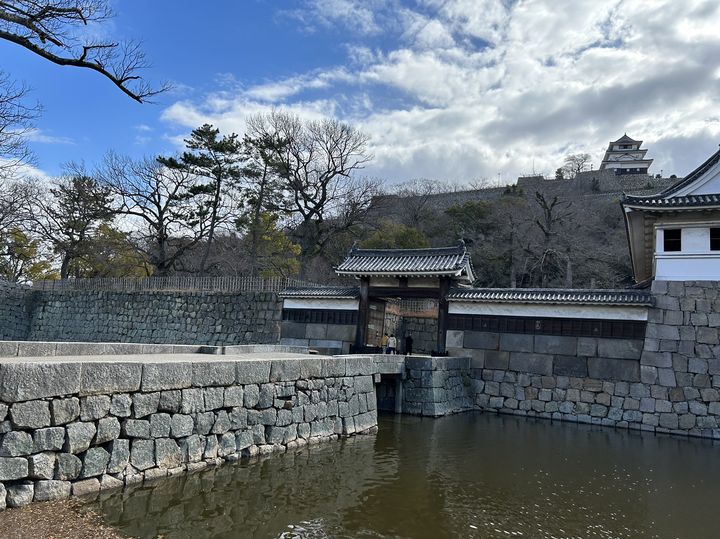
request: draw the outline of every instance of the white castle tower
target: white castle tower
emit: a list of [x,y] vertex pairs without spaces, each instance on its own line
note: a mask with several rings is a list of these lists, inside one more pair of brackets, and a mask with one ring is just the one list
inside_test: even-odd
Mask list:
[[653,160],[644,158],[648,150],[640,148],[642,141],[635,140],[624,134],[621,138],[610,143],[600,166],[600,170],[614,170],[615,174],[647,174],[650,166]]

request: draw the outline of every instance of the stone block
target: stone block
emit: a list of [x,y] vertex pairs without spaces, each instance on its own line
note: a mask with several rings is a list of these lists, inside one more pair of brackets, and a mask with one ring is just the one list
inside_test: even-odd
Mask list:
[[165,413],[157,413],[150,416],[150,437],[157,438],[169,437],[171,430],[171,418],[169,414]]
[[65,429],[62,427],[48,427],[50,428],[38,429],[33,432],[33,440],[34,452],[49,451],[60,451],[63,447],[65,439]]
[[177,389],[183,389],[191,387],[192,383],[193,365],[189,362],[148,362],[143,365],[141,384],[142,391],[153,391]]
[[493,350],[497,350],[500,342],[500,334],[492,332],[468,330],[464,332],[464,337],[462,343],[462,348],[474,349]]
[[114,439],[109,447],[110,453],[110,459],[108,463],[107,470],[108,473],[122,473],[128,465],[130,456],[130,441],[126,439]]
[[168,438],[160,438],[155,441],[155,455],[156,465],[161,468],[174,468],[181,465],[183,462],[183,453],[181,449],[178,445],[175,440]]
[[111,399],[110,413],[115,416],[123,418],[130,417],[132,412],[132,398],[127,394],[114,394]]
[[158,406],[158,411],[163,412],[178,413],[181,408],[182,394],[180,390],[169,390],[160,392],[160,398]]
[[182,389],[181,413],[185,414],[190,414],[204,411],[204,397],[202,388],[193,388],[191,389]]
[[244,388],[244,406],[247,408],[254,408],[258,404],[259,400],[259,387],[256,385],[246,385]]
[[658,382],[661,386],[670,387],[674,387],[677,385],[674,370],[670,369],[666,369],[660,368],[658,371]]
[[355,342],[356,326],[352,325],[344,325],[334,324],[327,326],[327,331],[326,338],[332,340],[347,342]]
[[578,337],[577,340],[577,356],[593,356],[597,355],[597,339],[590,337]]
[[555,357],[553,363],[553,373],[557,376],[580,377],[588,377],[588,372],[587,361],[586,357],[578,356],[564,356],[560,355]]
[[228,408],[242,406],[243,404],[243,388],[240,386],[233,386],[225,388],[224,393],[224,407]]
[[51,480],[40,480],[35,483],[34,494],[33,500],[38,502],[47,501],[51,501],[63,499],[70,497],[71,491],[71,484],[69,481]]
[[484,354],[484,366],[486,369],[507,370],[509,365],[510,357],[510,353],[505,351],[487,350]]
[[121,430],[123,437],[130,438],[139,438],[148,439],[151,437],[150,430],[150,420],[125,419],[122,424]]
[[96,433],[96,428],[94,423],[88,422],[77,422],[66,425],[66,431],[67,435],[63,450],[70,453],[75,454],[80,453],[88,449]]
[[258,402],[256,407],[260,409],[264,409],[273,406],[274,400],[274,393],[275,393],[273,384],[267,383],[269,384],[263,384],[260,388]]
[[308,339],[315,339],[322,340],[327,339],[327,333],[328,325],[320,323],[306,323],[305,326],[305,333],[304,337]]
[[67,453],[59,453],[57,456],[57,466],[55,478],[59,480],[73,480],[78,477],[82,468],[82,461],[75,455]]
[[98,478],[94,477],[92,478],[79,481],[72,484],[72,492],[73,496],[83,496],[99,492],[100,488],[100,482]]
[[[198,462],[203,458],[204,442],[198,435],[192,435],[185,438],[180,441],[180,448],[182,452],[184,460],[191,463]],[[253,437],[250,435],[251,441]]]
[[0,364],[0,400],[7,402],[14,402],[66,395],[80,392],[81,363],[43,363],[27,362],[25,363],[8,363]]
[[82,363],[81,385],[80,392],[83,395],[131,392],[139,390],[143,365],[135,362],[102,361],[104,362],[86,362]]
[[463,342],[464,340],[464,330],[447,330],[446,335],[446,348],[464,348]]
[[202,362],[194,362],[192,365],[192,385],[196,387],[225,386],[233,385],[236,380],[236,363],[228,361],[206,361]]
[[688,360],[688,372],[696,374],[707,374],[709,367],[708,360],[695,357],[690,357]]
[[301,376],[301,364],[300,360],[287,359],[289,360],[273,360],[271,364],[270,382],[287,381],[293,381],[298,380]]
[[573,356],[577,354],[577,337],[547,335],[534,335],[534,352],[544,354],[556,354],[569,356]]
[[307,331],[306,330],[307,324],[303,323],[294,322],[288,321],[283,321],[281,324],[281,330],[280,334],[283,339],[304,339],[306,335]]
[[552,375],[553,367],[553,355],[548,355],[517,352],[510,353],[509,369],[511,370],[525,373],[529,373],[545,375]]
[[655,384],[658,379],[658,369],[655,367],[645,365],[641,365],[640,370],[640,378],[642,383],[651,384]]
[[247,431],[240,431],[235,434],[236,451],[241,451],[253,445],[254,443],[253,436],[251,432]]
[[217,413],[217,416],[212,428],[211,432],[214,434],[223,434],[230,430],[230,422],[229,417],[227,411],[222,410]]
[[40,357],[55,356],[56,342],[24,341],[18,341],[17,356],[22,357]]
[[[369,356],[348,356],[345,358],[346,376],[370,375],[374,374],[375,368],[373,359]],[[414,358],[408,358],[408,361],[416,359]]]
[[110,460],[110,455],[103,447],[92,447],[86,451],[82,458],[81,478],[86,478],[99,476],[105,473],[108,464]]
[[62,399],[56,399],[52,400],[50,408],[51,412],[52,425],[63,425],[75,420],[80,416],[80,406],[79,399],[75,397]]
[[640,380],[640,364],[635,360],[628,360],[604,358],[588,358],[588,372],[590,377],[605,380],[636,382]]
[[142,418],[148,416],[157,412],[160,398],[160,392],[154,392],[152,393],[136,393],[132,395],[133,407],[133,417],[138,418]]
[[679,419],[677,414],[673,413],[661,413],[659,419],[659,426],[664,428],[671,429],[677,429],[679,425]]
[[235,376],[234,383],[245,385],[246,384],[257,384],[268,383],[270,379],[271,362],[267,360],[244,360],[235,362]]
[[7,506],[11,508],[17,508],[27,506],[33,501],[34,493],[34,484],[30,482],[25,482],[7,486]]
[[111,404],[111,398],[106,395],[94,395],[81,398],[80,406],[80,417],[82,421],[93,421],[104,417],[109,413]]
[[322,377],[322,359],[318,357],[312,357],[312,356],[297,360],[300,365],[300,374],[299,378],[304,379],[314,379]]
[[204,408],[207,411],[211,411],[219,409],[223,407],[224,403],[224,393],[225,389],[222,387],[209,387],[207,388],[203,388]]
[[130,459],[131,465],[141,471],[146,470],[155,466],[155,444],[154,440],[134,439],[131,444]]
[[14,426],[18,428],[23,428],[36,429],[51,426],[51,421],[49,403],[45,401],[31,401],[29,402],[21,402],[13,404],[10,408],[10,417]]
[[640,359],[643,349],[643,340],[635,339],[619,339],[601,338],[597,339],[598,345],[597,356],[615,359],[632,359],[636,360]]
[[517,334],[511,334],[501,334],[500,337],[499,349],[504,351],[517,352],[532,352],[534,340],[533,335]]
[[194,424],[192,416],[184,414],[174,414],[171,419],[171,436],[175,438],[190,436],[193,432]]
[[12,431],[5,434],[0,437],[0,456],[5,457],[16,457],[29,455],[33,452],[34,446],[32,438],[29,433],[22,431]]

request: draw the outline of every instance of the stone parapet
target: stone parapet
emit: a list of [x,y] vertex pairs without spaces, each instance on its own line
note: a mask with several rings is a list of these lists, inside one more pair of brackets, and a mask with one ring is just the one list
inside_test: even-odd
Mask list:
[[57,499],[155,479],[216,464],[360,433],[373,432],[378,428],[373,374],[376,369],[374,359],[364,356],[341,357],[305,356],[289,353],[255,354],[218,356],[198,354],[0,358],[0,506],[18,507],[33,502]]

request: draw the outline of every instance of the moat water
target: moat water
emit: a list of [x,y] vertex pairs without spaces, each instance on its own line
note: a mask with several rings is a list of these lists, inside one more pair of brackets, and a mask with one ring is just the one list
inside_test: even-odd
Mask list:
[[103,496],[91,505],[124,535],[144,538],[448,538],[465,537],[610,538],[667,537],[708,538],[720,536],[720,445],[707,440],[687,439],[587,426],[484,414],[469,413],[437,419],[387,415],[381,416],[379,433],[270,456],[259,461],[230,464]]

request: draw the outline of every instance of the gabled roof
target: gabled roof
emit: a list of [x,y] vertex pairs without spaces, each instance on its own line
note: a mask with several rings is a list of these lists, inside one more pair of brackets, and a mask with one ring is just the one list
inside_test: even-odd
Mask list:
[[283,290],[278,295],[283,298],[320,298],[343,299],[354,299],[359,297],[359,287],[329,287],[291,287]]
[[641,145],[643,141],[637,140],[635,140],[630,137],[625,133],[622,137],[615,141],[611,142],[611,144],[630,143],[635,143]]
[[686,192],[692,190],[693,184],[702,182],[709,171],[720,162],[720,149],[684,178],[656,195],[646,196],[639,195],[635,196],[625,195],[622,202],[624,207],[635,208],[693,208],[718,206],[720,201],[720,188],[718,193],[700,194],[694,194]]
[[360,249],[354,246],[345,259],[336,269],[336,273],[343,275],[366,276],[413,277],[440,276],[451,276],[466,282],[472,283],[475,279],[469,254],[464,243],[460,242],[456,246],[450,247],[419,249]]
[[448,296],[448,300],[492,303],[528,303],[561,304],[608,305],[631,305],[646,306],[654,304],[652,294],[638,290],[566,289],[472,288],[470,289],[453,289]]

